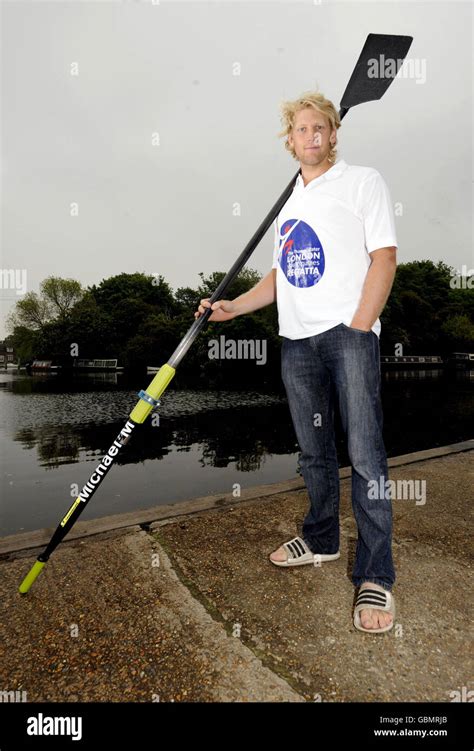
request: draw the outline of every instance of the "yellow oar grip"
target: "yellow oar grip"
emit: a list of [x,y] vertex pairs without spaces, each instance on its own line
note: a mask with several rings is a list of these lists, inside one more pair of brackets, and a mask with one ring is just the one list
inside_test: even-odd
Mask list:
[[[158,399],[165,390],[175,374],[175,368],[165,364],[160,369],[145,392],[154,399]],[[143,423],[146,419],[154,407],[141,398],[130,414],[130,419],[136,423]]]
[[36,561],[29,572],[24,579],[21,584],[19,588],[19,592],[23,594],[28,592],[30,588],[34,582],[41,572],[44,566],[45,566],[45,562]]

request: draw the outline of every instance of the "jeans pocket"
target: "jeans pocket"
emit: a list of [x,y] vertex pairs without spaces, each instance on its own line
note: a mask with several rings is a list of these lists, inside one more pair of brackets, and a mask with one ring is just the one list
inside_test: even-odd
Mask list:
[[352,327],[347,325],[343,323],[341,323],[342,326],[348,330],[351,331],[355,332],[359,334],[368,334],[373,333],[372,328],[367,331]]

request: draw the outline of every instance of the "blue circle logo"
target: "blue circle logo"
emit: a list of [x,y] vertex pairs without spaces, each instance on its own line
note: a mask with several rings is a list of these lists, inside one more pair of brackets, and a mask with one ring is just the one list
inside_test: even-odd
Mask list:
[[310,287],[318,283],[324,274],[325,264],[325,258],[323,248],[315,231],[302,220],[291,219],[284,222],[280,230],[279,261],[280,266],[288,281],[294,286],[299,288]]

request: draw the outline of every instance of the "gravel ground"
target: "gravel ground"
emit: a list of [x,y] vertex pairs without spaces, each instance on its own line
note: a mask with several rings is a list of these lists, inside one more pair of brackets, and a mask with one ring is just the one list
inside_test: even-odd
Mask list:
[[394,468],[390,478],[426,480],[426,504],[416,504],[414,500],[394,500],[394,553],[398,579],[394,588],[397,611],[394,630],[384,635],[363,634],[353,629],[351,617],[354,589],[349,578],[354,556],[356,531],[350,508],[350,479],[341,482],[341,559],[318,568],[307,566],[289,570],[276,568],[267,561],[270,552],[298,532],[308,503],[306,491],[282,493],[219,511],[213,510],[157,524],[146,533],[138,527],[61,544],[28,595],[20,596],[16,588],[36,556],[21,554],[0,561],[0,691],[26,691],[27,701],[194,701],[214,702],[389,701],[452,701],[452,692],[472,689],[468,606],[470,593],[469,522],[474,452],[470,451]]

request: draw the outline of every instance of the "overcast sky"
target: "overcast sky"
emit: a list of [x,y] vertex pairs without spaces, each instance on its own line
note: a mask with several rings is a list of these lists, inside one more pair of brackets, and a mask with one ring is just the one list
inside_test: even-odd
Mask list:
[[[198,272],[227,271],[298,167],[278,138],[280,101],[317,87],[338,105],[368,32],[412,35],[414,40],[408,55],[413,75],[402,74],[381,101],[364,104],[349,112],[339,132],[339,155],[349,163],[376,167],[383,175],[401,215],[396,217],[400,262],[418,259],[443,260],[456,268],[474,268],[471,214],[472,168],[472,7],[469,3],[269,2],[90,2],[2,2],[2,269],[27,270],[27,291],[36,290],[48,275],[76,278],[86,286],[121,272],[161,273],[174,288],[199,284]],[[273,233],[271,229],[247,265],[265,274],[271,268]],[[2,288],[2,337],[5,317],[18,297],[15,290]],[[78,204],[78,216],[71,216],[71,204]]]

